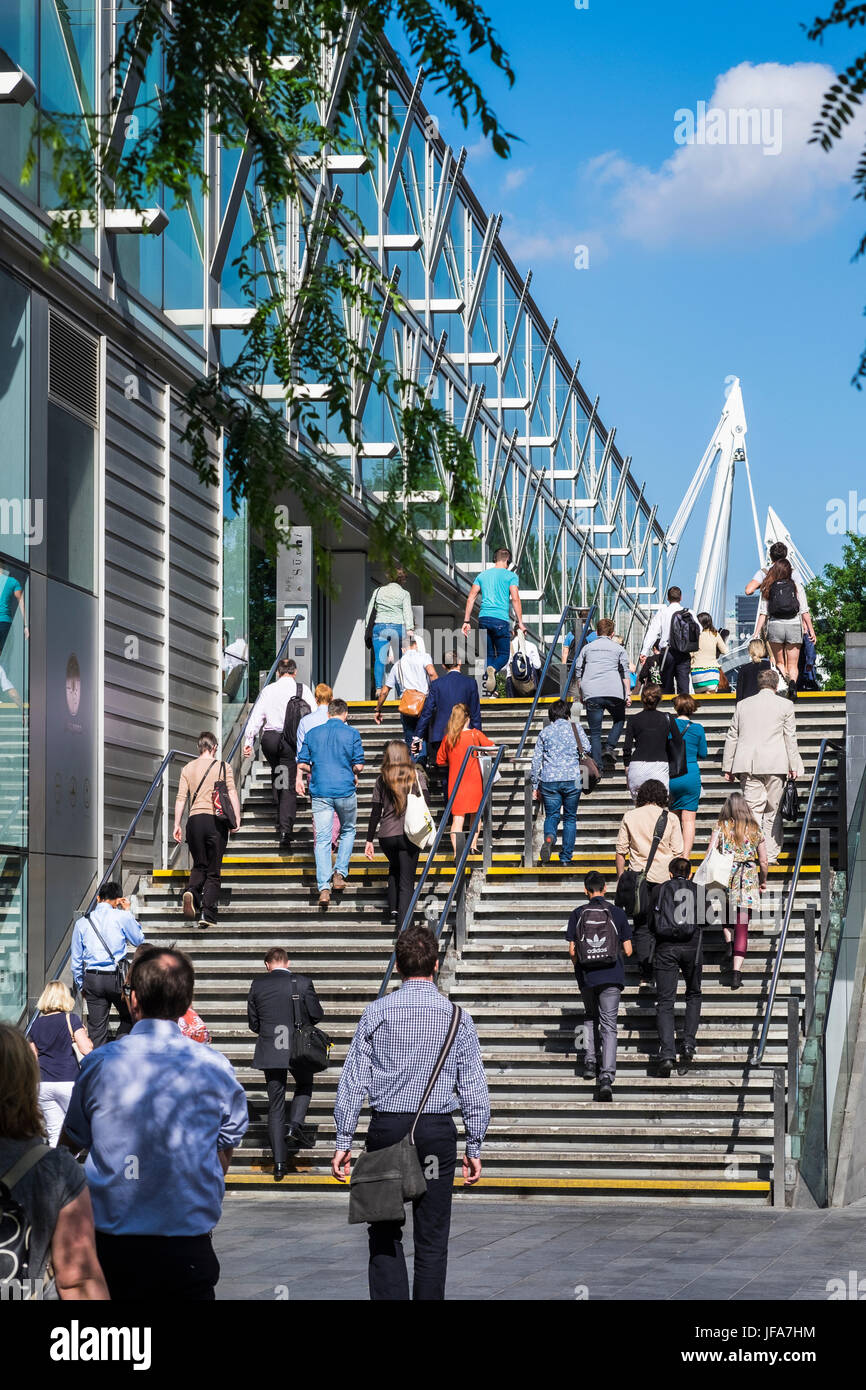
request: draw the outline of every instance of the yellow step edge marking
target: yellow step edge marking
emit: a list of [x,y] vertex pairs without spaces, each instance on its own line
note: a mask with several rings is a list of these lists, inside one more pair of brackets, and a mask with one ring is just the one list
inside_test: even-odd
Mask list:
[[[482,1176],[475,1188],[525,1189],[530,1188],[553,1188],[563,1190],[593,1190],[604,1189],[649,1190],[687,1192],[707,1191],[728,1192],[760,1192],[769,1194],[772,1185],[767,1181],[730,1181],[623,1178],[558,1178],[486,1177]],[[288,1174],[281,1186],[324,1186],[348,1192],[348,1184],[339,1184],[331,1175]],[[257,1184],[273,1175],[273,1167],[256,1169],[250,1174],[229,1174],[225,1181],[227,1187]],[[455,1176],[453,1187],[460,1189],[466,1186],[461,1177]]]

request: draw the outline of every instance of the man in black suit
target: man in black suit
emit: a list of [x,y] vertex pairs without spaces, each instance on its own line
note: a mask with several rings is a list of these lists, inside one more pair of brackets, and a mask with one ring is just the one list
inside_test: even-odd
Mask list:
[[[267,974],[256,976],[251,984],[247,1004],[249,1029],[258,1035],[252,1064],[264,1072],[269,1102],[268,1125],[269,1138],[274,1156],[274,1178],[278,1183],[285,1177],[288,1152],[309,1146],[309,1135],[303,1125],[312,1094],[314,1073],[302,1065],[293,1065],[290,1060],[295,1023],[293,1007],[293,994],[297,999],[299,1027],[318,1022],[324,1017],[311,978],[291,973],[287,951],[275,946],[264,957]],[[285,1095],[288,1070],[293,1074],[295,1089],[290,1108],[288,1131],[285,1124]]]
[[432,785],[434,779],[441,773],[440,787],[447,785],[444,779],[445,769],[437,768],[436,755],[447,728],[449,718],[455,705],[461,702],[467,706],[470,715],[469,728],[482,729],[481,710],[477,684],[473,679],[460,673],[460,662],[455,652],[448,652],[444,657],[445,675],[435,682],[431,682],[425,703],[417,723],[412,749],[415,754],[419,752],[426,736],[428,747],[427,763]]

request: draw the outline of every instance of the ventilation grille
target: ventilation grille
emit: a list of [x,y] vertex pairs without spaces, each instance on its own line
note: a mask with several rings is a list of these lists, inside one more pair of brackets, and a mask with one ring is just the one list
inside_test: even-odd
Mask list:
[[98,340],[81,331],[60,315],[49,312],[49,394],[58,403],[70,409],[94,426],[98,426],[99,386],[99,363]]

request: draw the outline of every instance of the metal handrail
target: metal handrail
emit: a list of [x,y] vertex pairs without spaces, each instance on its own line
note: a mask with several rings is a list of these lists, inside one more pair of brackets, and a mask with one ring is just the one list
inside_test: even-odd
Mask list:
[[760,1038],[749,1065],[761,1065],[767,1041],[793,908],[798,880],[803,860],[824,759],[828,748],[838,745],[838,740],[824,738],[821,742],[800,835],[779,941],[770,987],[768,992]]
[[[293,636],[296,627],[301,619],[301,615],[296,615],[292,621],[291,625],[282,642],[265,680],[260,687],[259,694],[270,684],[277,667],[285,652]],[[241,744],[247,723],[246,719],[230,751],[227,756],[226,761],[232,763]],[[253,708],[256,701],[251,701]]]
[[[400,928],[399,935],[409,926],[446,830],[455,798],[470,760],[474,756],[478,756],[491,753],[489,747],[475,745],[467,749],[456,779],[450,793],[432,844],[428,852],[426,861]],[[382,997],[386,990],[396,963],[396,950],[393,949],[377,997]],[[492,786],[493,774],[504,752],[504,745],[498,749],[496,761],[488,779],[488,786]],[[481,808],[487,803],[487,787],[482,797]],[[467,845],[471,844],[471,834],[467,841]],[[448,904],[452,901],[449,895]],[[463,858],[465,867],[465,854]]]
[[[515,759],[520,758],[526,743],[542,690],[562,628],[573,605],[569,605],[563,610],[538,680],[536,690],[515,755]],[[597,605],[593,604],[588,612],[577,647],[570,666],[566,691],[570,688],[571,681],[577,660],[584,645]]]

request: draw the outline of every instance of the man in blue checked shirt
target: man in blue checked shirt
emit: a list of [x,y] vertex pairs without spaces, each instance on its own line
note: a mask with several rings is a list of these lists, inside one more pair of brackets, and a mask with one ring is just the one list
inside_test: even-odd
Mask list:
[[560,698],[549,707],[548,723],[539,733],[531,764],[534,797],[543,801],[545,813],[544,826],[544,841],[540,853],[540,863],[549,864],[555,844],[561,815],[563,824],[559,863],[564,866],[571,865],[576,839],[577,810],[582,788],[581,758],[590,752],[590,742],[581,726],[572,720],[570,702]]
[[144,941],[143,929],[131,913],[129,900],[123,897],[120,884],[111,880],[103,884],[97,893],[97,904],[91,913],[78,919],[74,925],[71,948],[71,969],[74,981],[87,1003],[89,1034],[95,1050],[107,1042],[111,1005],[115,1006],[120,1018],[119,1036],[129,1032],[132,1024],[126,1003],[118,989],[116,970],[127,954],[128,947],[136,947]]
[[[438,963],[438,945],[429,927],[412,927],[398,937],[395,962],[403,981],[401,988],[367,1006],[358,1025],[340,1076],[335,1108],[337,1137],[331,1172],[343,1183],[350,1174],[352,1141],[365,1097],[369,1096],[372,1114],[365,1145],[370,1152],[399,1142],[408,1133],[451,1023],[452,1005],[433,983]],[[413,1299],[444,1300],[457,1134],[452,1112],[461,1109],[466,1137],[463,1175],[466,1185],[474,1185],[481,1176],[480,1150],[490,1119],[489,1095],[476,1030],[471,1017],[464,1011],[454,1043],[415,1130],[416,1149],[427,1183],[426,1194],[413,1203],[414,1270]],[[409,1301],[409,1285],[402,1245],[402,1226],[392,1221],[369,1225],[369,1289],[373,1301]]]

